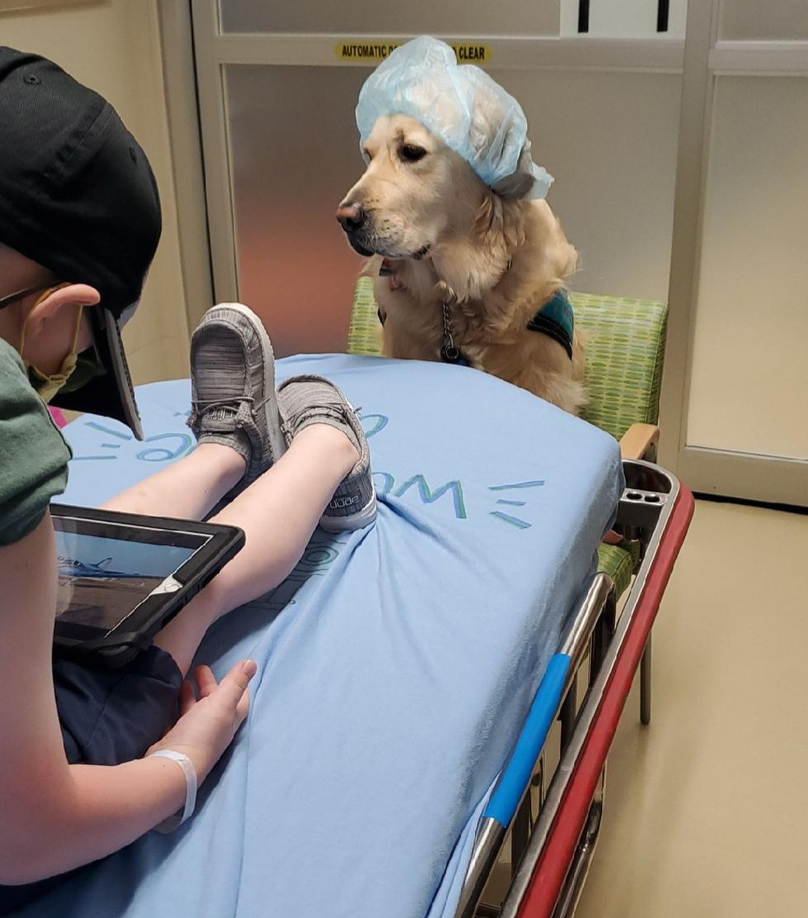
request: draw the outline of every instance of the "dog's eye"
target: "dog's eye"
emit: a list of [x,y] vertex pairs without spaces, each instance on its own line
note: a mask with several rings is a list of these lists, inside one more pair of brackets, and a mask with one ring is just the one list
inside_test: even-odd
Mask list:
[[416,162],[420,160],[425,156],[427,152],[424,148],[415,145],[405,144],[400,149],[400,156],[403,161],[410,162]]

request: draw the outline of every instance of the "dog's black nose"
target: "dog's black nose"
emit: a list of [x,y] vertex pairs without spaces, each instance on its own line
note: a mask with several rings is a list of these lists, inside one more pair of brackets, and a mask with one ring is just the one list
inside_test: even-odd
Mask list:
[[356,231],[360,229],[366,218],[366,214],[361,205],[355,204],[341,205],[336,212],[336,218],[346,232]]

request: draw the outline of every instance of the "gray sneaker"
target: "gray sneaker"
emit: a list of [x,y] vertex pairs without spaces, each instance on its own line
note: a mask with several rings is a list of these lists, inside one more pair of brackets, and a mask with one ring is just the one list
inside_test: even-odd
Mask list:
[[215,443],[230,446],[245,458],[247,466],[244,476],[225,498],[232,499],[271,466],[287,450],[274,387],[274,355],[270,340],[260,318],[243,304],[219,304],[207,311],[191,337],[192,411],[187,423],[200,443]]
[[325,531],[334,532],[359,529],[371,524],[376,518],[376,496],[371,472],[368,445],[360,423],[353,408],[342,393],[333,383],[319,376],[307,375],[289,378],[277,389],[281,410],[286,422],[286,430],[289,441],[298,432],[310,424],[325,423],[343,432],[357,448],[361,456],[353,469],[341,482],[321,518],[320,525]]

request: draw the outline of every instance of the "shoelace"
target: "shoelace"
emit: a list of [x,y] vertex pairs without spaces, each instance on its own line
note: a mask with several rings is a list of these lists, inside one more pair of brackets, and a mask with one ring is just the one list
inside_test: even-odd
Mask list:
[[250,404],[253,412],[263,407],[269,400],[271,396],[265,396],[261,401],[256,401],[254,397],[245,395],[237,398],[206,400],[197,400],[192,403],[192,410],[188,421],[189,425],[195,424],[202,419],[213,410],[220,408],[228,408],[237,414],[242,403],[246,402]]

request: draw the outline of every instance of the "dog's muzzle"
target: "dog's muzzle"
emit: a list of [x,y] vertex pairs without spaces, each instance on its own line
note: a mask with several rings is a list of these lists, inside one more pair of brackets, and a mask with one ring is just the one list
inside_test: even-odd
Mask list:
[[368,220],[366,211],[360,204],[343,204],[336,210],[336,218],[342,227],[348,238],[350,245],[361,255],[368,257],[374,254],[373,250],[369,247],[366,237]]
[[374,250],[363,244],[357,236],[346,230],[349,243],[356,252],[364,257],[370,257],[375,254],[376,254]]
[[348,238],[349,243],[356,252],[365,257],[369,257],[375,254],[398,259],[408,258],[419,260],[425,256],[431,247],[428,243],[412,253],[404,253],[394,250],[382,240],[375,237],[367,211],[360,204],[344,204],[337,209],[336,218],[342,227]]

